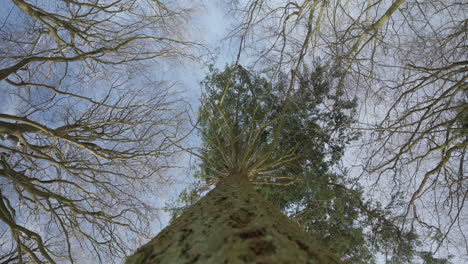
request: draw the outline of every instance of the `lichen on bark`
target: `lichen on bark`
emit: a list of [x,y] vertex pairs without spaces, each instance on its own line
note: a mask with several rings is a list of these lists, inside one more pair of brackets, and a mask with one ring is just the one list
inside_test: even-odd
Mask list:
[[341,263],[338,259],[328,252],[321,249],[317,243],[295,223],[290,220],[277,209],[257,193],[246,177],[232,176],[221,180],[215,188],[178,218],[147,244],[138,249],[135,254],[128,258],[126,264],[179,263],[230,263],[309,263],[330,264]]

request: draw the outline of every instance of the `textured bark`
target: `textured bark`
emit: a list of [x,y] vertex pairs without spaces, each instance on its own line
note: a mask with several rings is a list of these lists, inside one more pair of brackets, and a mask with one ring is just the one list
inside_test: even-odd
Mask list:
[[139,249],[135,254],[128,258],[126,264],[155,263],[169,264],[180,263],[293,263],[316,263],[325,264],[341,262],[329,253],[319,248],[318,244],[296,224],[290,220],[271,204],[258,194],[246,178],[237,176],[225,178],[210,192],[197,203],[192,206],[181,216],[148,243]]

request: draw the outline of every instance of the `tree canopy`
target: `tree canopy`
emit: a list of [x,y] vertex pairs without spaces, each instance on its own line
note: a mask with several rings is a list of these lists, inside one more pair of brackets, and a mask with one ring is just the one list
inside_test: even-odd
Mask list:
[[[167,177],[166,170],[178,164],[172,159],[186,150],[200,158],[195,175],[200,181],[197,188],[187,188],[181,195],[181,202],[190,204],[227,175],[246,175],[262,195],[343,259],[355,263],[372,263],[378,254],[389,263],[448,263],[452,254],[468,256],[466,199],[468,191],[466,169],[468,99],[467,4],[462,1],[430,0],[425,1],[385,0],[211,1],[108,0],[60,1],[0,0],[0,263],[51,262],[78,262],[81,255],[103,262],[117,261],[143,240],[156,211],[149,199],[155,189],[178,177]],[[170,83],[161,80],[181,74],[182,65],[166,64],[187,57],[203,65],[198,48],[212,45],[208,36],[191,34],[206,18],[192,20],[191,14],[215,3],[223,9],[232,29],[223,39],[230,42],[220,54],[225,60],[236,46],[230,66],[218,71],[213,65],[202,82],[203,92],[196,127],[202,142],[198,152],[180,142],[187,136],[186,104]],[[206,46],[195,43],[194,39],[205,41]]]

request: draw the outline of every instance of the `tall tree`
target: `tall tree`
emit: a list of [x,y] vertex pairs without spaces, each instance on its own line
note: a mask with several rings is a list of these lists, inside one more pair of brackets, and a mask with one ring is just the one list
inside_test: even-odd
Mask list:
[[[341,263],[336,257],[321,248],[323,243],[319,240],[315,241],[256,191],[252,184],[287,185],[293,183],[298,176],[281,173],[287,165],[301,158],[296,151],[297,146],[293,141],[289,147],[278,143],[284,134],[283,127],[289,125],[287,103],[292,99],[292,84],[275,91],[266,79],[253,77],[240,66],[234,66],[221,73],[216,72],[205,80],[206,87],[208,91],[200,112],[200,130],[204,140],[205,148],[201,150],[202,166],[200,176],[209,179],[216,187],[184,212],[156,237],[128,259],[127,263],[171,263],[185,261],[201,263],[244,263],[257,262],[280,263]],[[266,96],[275,94],[270,100],[283,102],[276,104],[266,104],[259,92]],[[272,93],[264,93],[265,89]]]
[[2,100],[0,119],[0,263],[53,263],[76,262],[85,255],[98,262],[112,262],[128,253],[138,237],[146,233],[152,211],[143,194],[164,179],[162,172],[168,167],[168,159],[175,153],[171,146],[183,123],[180,113],[184,110],[167,87],[148,74],[151,68],[145,69],[148,65],[157,63],[156,58],[180,57],[189,53],[191,44],[181,37],[188,13],[176,5],[160,1],[40,1],[13,0],[1,2],[3,19],[0,23],[0,81]]

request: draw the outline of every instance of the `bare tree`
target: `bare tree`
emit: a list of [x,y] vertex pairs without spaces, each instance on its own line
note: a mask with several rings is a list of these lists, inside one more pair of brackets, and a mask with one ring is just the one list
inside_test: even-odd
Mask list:
[[[467,254],[468,242],[466,238],[466,202],[468,190],[465,165],[466,161],[467,135],[466,131],[468,54],[466,48],[468,21],[466,4],[459,1],[406,1],[402,0],[386,1],[381,0],[369,1],[270,1],[252,0],[234,4],[232,9],[239,19],[239,23],[229,37],[237,37],[240,44],[239,59],[246,53],[254,65],[276,71],[294,69],[310,62],[313,57],[326,57],[338,62],[346,73],[337,85],[345,86],[349,96],[360,98],[361,112],[359,131],[369,132],[360,153],[363,179],[375,183],[372,190],[385,191],[385,197],[402,199],[402,205],[394,220],[405,230],[428,231],[426,238],[432,252],[437,252],[445,240],[454,244]],[[396,202],[393,198],[389,205],[395,206]]]
[[156,184],[166,182],[163,172],[168,167],[170,158],[176,153],[172,147],[183,125],[183,106],[166,85],[156,80],[149,65],[157,63],[156,58],[191,56],[194,45],[184,40],[181,33],[184,29],[189,11],[174,4],[164,2],[123,0],[111,1],[35,1],[13,0],[9,2],[2,1],[6,16],[0,23],[0,86],[3,94],[11,96],[2,99],[5,103],[0,114],[0,133],[2,137],[0,145],[0,262],[5,263],[78,262],[80,252],[91,252],[91,257],[103,262],[124,256],[135,244],[135,239],[147,233],[148,223],[154,212],[143,194],[156,188]]

